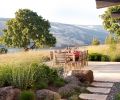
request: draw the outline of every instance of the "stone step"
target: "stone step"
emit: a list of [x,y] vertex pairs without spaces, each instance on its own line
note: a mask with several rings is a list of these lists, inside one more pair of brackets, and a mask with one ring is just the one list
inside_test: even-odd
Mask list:
[[105,83],[101,82],[94,82],[90,85],[97,87],[106,87],[106,88],[108,87],[112,87],[114,83],[108,83],[110,82]]
[[93,94],[81,93],[79,96],[80,99],[91,100],[106,100],[107,96],[108,95],[98,94]]
[[87,87],[87,90],[94,93],[99,93],[106,94],[110,93],[111,88],[100,88],[96,87],[98,88],[94,87]]

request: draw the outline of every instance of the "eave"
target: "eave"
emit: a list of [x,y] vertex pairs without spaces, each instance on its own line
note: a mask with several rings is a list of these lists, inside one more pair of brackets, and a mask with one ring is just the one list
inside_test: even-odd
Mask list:
[[97,9],[111,6],[120,5],[120,0],[96,0],[96,5]]

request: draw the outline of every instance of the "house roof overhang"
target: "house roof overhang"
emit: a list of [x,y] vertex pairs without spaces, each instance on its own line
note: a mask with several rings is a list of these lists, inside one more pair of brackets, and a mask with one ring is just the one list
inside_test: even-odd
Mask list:
[[120,5],[120,0],[96,0],[96,5],[97,9],[111,6]]

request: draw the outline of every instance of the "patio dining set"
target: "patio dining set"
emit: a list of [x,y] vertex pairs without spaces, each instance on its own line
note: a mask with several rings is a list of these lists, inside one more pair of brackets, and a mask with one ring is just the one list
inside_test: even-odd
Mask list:
[[78,49],[73,49],[68,48],[60,50],[55,50],[50,52],[50,57],[52,61],[54,66],[58,66],[56,65],[61,66],[65,67],[64,68],[64,70],[70,70],[77,69],[81,69],[86,66],[88,65],[88,59],[87,61],[88,55],[88,51],[86,50],[82,51]]

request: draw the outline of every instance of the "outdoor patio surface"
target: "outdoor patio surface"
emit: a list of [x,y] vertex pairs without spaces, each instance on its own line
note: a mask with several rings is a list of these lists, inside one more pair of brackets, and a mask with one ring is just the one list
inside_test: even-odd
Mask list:
[[[111,89],[113,86],[114,82],[120,82],[120,62],[89,62],[87,67],[83,68],[87,70],[92,70],[94,74],[94,81],[89,88],[88,86],[87,89],[92,93],[82,93],[78,96],[82,99],[89,100],[107,100],[108,94],[110,93]],[[95,87],[90,87],[93,86]]]
[[116,82],[120,82],[120,62],[88,62],[88,66],[83,69],[90,70],[92,70],[94,74],[94,80],[97,81],[105,81]]

